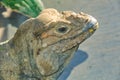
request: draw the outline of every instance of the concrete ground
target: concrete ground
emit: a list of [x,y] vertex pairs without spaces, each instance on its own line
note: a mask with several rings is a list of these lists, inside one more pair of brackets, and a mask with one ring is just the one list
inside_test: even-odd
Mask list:
[[80,12],[81,11],[92,15],[93,16],[98,20],[100,27],[95,33],[94,35],[80,45],[79,49],[76,53],[74,57],[69,65],[60,77],[59,80],[120,80],[120,0],[42,0],[46,8],[52,7],[62,11],[63,10],[72,10],[76,12]]
[[79,49],[75,55],[75,56],[60,78],[58,79],[61,80],[120,80],[120,0],[48,0],[43,0],[44,3],[46,7],[51,7],[55,8],[59,10],[72,10],[78,12],[82,11],[92,15],[92,16],[96,17],[99,23],[100,27],[95,33],[94,35],[80,45]]

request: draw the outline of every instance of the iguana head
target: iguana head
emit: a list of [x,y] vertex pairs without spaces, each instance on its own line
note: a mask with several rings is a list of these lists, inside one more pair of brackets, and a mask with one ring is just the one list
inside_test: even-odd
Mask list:
[[[89,15],[82,12],[78,13],[72,12],[73,11],[68,11],[58,12],[57,10],[53,9],[47,9],[45,10],[35,19],[38,24],[39,24],[39,21],[42,25],[43,24],[40,29],[41,30],[42,27],[42,31],[39,31],[39,28],[38,31],[38,32],[34,33],[35,36],[40,38],[42,40],[42,44],[41,44],[43,48],[47,48],[46,47],[54,45],[56,49],[58,46],[58,50],[61,52],[62,50],[63,52],[67,50],[68,49],[72,49],[70,48],[75,47],[92,35],[98,27],[98,23],[96,19],[93,17]],[[39,27],[41,26],[36,26]],[[52,48],[54,48],[53,46]],[[39,33],[39,36],[38,34]]]
[[14,45],[16,45],[17,46],[19,50],[24,50],[29,48],[30,51],[32,49],[33,53],[32,51],[35,61],[35,62],[41,74],[46,76],[55,73],[61,69],[63,69],[65,65],[70,61],[67,60],[70,60],[73,54],[76,50],[81,42],[82,42],[92,35],[98,27],[98,23],[96,19],[93,17],[87,14],[80,12],[82,13],[76,13],[71,11],[67,11],[59,12],[57,10],[53,9],[44,9],[38,17],[30,19],[23,23],[16,33],[13,39]]

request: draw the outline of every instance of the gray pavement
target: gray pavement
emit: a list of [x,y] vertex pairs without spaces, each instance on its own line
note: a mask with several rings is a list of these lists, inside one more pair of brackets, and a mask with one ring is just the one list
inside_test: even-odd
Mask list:
[[95,33],[94,35],[80,45],[79,49],[75,55],[75,56],[60,78],[58,79],[61,80],[120,80],[120,0],[64,0],[48,0],[50,1],[44,0],[45,6],[50,7],[56,8],[59,10],[72,10],[77,12],[82,11],[92,15],[92,16],[96,17],[99,23],[100,27]]

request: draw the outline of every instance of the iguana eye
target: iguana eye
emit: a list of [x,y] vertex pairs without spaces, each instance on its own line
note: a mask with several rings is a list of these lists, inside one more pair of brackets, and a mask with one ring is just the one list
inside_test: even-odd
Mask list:
[[68,27],[64,26],[60,27],[58,27],[57,30],[57,32],[62,33],[66,33],[68,31]]
[[68,33],[70,31],[71,27],[70,25],[64,24],[60,24],[56,25],[55,29],[55,33],[62,35]]

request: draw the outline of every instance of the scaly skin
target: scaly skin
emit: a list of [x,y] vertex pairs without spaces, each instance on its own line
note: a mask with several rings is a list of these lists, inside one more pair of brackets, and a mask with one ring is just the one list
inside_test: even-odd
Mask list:
[[12,39],[7,42],[0,44],[0,80],[57,80],[60,75],[63,71],[67,64],[69,63],[75,52],[78,48],[79,44],[81,43],[93,34],[97,27],[98,27],[96,19],[95,19],[89,15],[82,13],[77,14],[71,11],[65,11],[61,12],[61,13],[54,9],[44,9],[38,17],[34,18],[32,18],[26,21],[21,25]]

